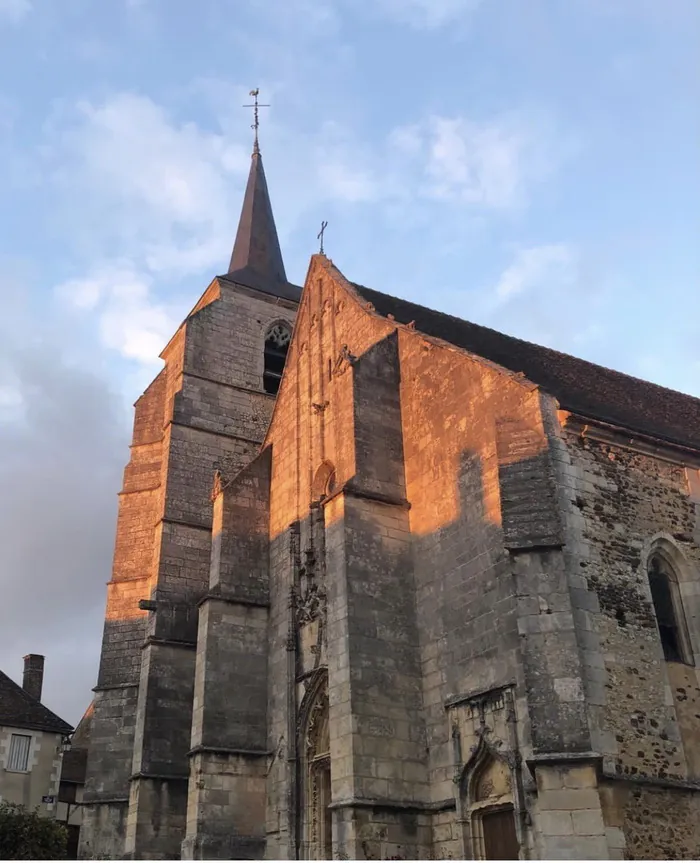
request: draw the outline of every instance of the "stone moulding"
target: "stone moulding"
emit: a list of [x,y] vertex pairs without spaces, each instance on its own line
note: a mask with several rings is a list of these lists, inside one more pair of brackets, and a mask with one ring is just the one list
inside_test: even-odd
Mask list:
[[513,679],[487,688],[480,689],[461,694],[452,696],[444,701],[444,706],[445,710],[470,702],[482,700],[489,702],[494,700],[506,690],[516,687],[516,683]]
[[191,758],[201,754],[206,754],[240,756],[254,758],[262,758],[271,756],[274,754],[273,750],[255,750],[235,748],[230,748],[201,745],[193,748],[187,753],[187,757]]
[[339,810],[351,808],[412,812],[432,814],[436,812],[455,810],[455,800],[451,798],[439,801],[430,801],[398,800],[374,798],[363,798],[353,797],[343,799],[330,803],[328,808],[332,810]]
[[197,608],[201,607],[206,601],[216,601],[232,605],[241,605],[264,608],[269,608],[270,604],[267,600],[261,600],[242,596],[228,593],[226,594],[211,592],[207,592],[197,603]]
[[590,439],[600,443],[610,444],[674,464],[691,466],[700,469],[700,455],[698,451],[670,440],[653,436],[587,416],[559,409],[558,416],[563,428],[579,435],[583,439]]

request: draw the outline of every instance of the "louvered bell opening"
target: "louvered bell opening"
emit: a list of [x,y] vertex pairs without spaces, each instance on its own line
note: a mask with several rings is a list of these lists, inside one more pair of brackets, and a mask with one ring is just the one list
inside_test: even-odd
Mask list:
[[264,366],[263,383],[264,391],[269,394],[277,394],[280,384],[291,339],[291,330],[284,322],[280,322],[270,329],[265,340],[264,355]]

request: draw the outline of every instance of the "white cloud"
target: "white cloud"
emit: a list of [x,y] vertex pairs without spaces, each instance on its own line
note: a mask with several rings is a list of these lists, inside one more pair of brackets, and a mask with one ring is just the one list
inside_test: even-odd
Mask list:
[[17,111],[16,106],[9,98],[0,93],[0,133],[7,133],[12,131]]
[[[519,248],[509,254],[510,261],[491,284],[475,290],[469,296],[469,319],[527,340],[571,353],[574,345],[586,355],[603,334],[599,325],[604,319],[606,295],[599,285],[593,284],[583,289],[589,275],[581,251],[573,244],[561,242]],[[455,297],[455,302],[464,303],[464,299]]]
[[418,194],[432,199],[493,209],[509,209],[525,205],[532,188],[554,171],[567,153],[568,147],[554,129],[551,120],[545,115],[535,112],[511,112],[479,122],[462,116],[435,116],[420,123],[395,129],[389,137],[386,164],[399,164],[404,171],[412,169],[418,177]]
[[25,401],[17,381],[9,379],[4,381],[0,378],[0,421],[4,422],[16,422],[21,420],[24,413]]
[[381,17],[392,23],[407,26],[417,30],[436,30],[450,24],[454,28],[471,21],[472,15],[485,0],[266,0],[265,4],[250,3],[251,10],[265,14],[265,26],[275,28],[287,34],[293,30],[295,38],[310,41],[324,39],[341,33],[346,17],[353,15],[374,19]]
[[513,263],[504,271],[495,288],[495,296],[499,302],[506,302],[518,295],[555,284],[562,290],[570,286],[576,275],[576,257],[571,247],[565,244],[552,244],[523,249],[518,252]]
[[5,19],[13,23],[17,23],[24,19],[32,10],[32,3],[28,0],[0,0],[0,20]]
[[436,29],[446,25],[468,20],[483,0],[379,0],[379,7],[387,16],[417,29]]
[[541,113],[521,111],[503,114],[481,121],[461,116],[432,116],[420,122],[394,128],[384,140],[372,147],[336,123],[326,123],[319,132],[314,152],[317,189],[307,183],[306,194],[322,199],[350,203],[424,204],[425,200],[486,211],[509,210],[527,205],[533,189],[555,171],[571,151],[571,145],[558,133],[549,117]]
[[318,176],[318,191],[321,198],[351,203],[369,202],[381,194],[381,186],[376,175],[375,160],[373,154],[359,143],[349,131],[344,129],[338,123],[325,123],[322,128],[316,150],[316,161]]
[[427,131],[429,152],[427,167],[427,174],[431,181],[431,193],[437,197],[484,205],[489,208],[509,208],[523,204],[530,187],[546,175],[546,153],[550,146],[549,130],[539,127],[535,119],[515,114],[509,114],[484,122],[475,122],[463,117],[450,118],[438,117],[431,122],[431,129]]
[[331,160],[319,166],[319,179],[321,187],[329,198],[350,203],[368,202],[374,199],[377,190],[371,174],[359,168],[349,164],[345,164],[340,160]]
[[100,339],[107,348],[118,352],[125,358],[150,366],[157,366],[159,354],[173,334],[183,315],[181,309],[158,302],[152,295],[150,279],[125,267],[111,266],[87,277],[66,282],[55,288],[58,296],[77,309],[97,311]]
[[[232,240],[240,196],[232,193],[233,184],[242,184],[249,165],[250,153],[221,135],[206,131],[191,123],[176,123],[162,106],[145,97],[124,92],[96,105],[85,102],[58,117],[52,138],[53,177],[62,191],[82,246],[89,250],[85,274],[58,285],[55,294],[70,307],[96,316],[98,334],[103,346],[150,368],[158,364],[158,356],[194,299],[189,293],[184,303],[171,285],[189,274],[206,272],[209,278],[223,263]],[[173,303],[160,300],[167,284]]]
[[279,23],[288,31],[289,26],[302,25],[306,39],[322,38],[337,35],[341,26],[341,21],[337,10],[331,2],[324,2],[324,0],[296,0],[292,3],[288,0],[283,0],[275,10],[275,15]]
[[[117,492],[128,451],[130,413],[124,410],[118,391],[107,381],[99,357],[69,356],[76,353],[77,330],[35,290],[39,282],[33,264],[0,258],[0,297],[4,305],[0,322],[0,591],[0,669],[21,681],[22,656],[32,651],[48,656],[44,702],[69,722],[77,721],[90,700],[96,677],[107,581],[114,544]],[[28,597],[42,597],[34,604],[31,620],[17,611],[26,607]]]
[[225,246],[229,242],[234,209],[228,192],[232,178],[246,172],[250,154],[221,135],[204,131],[191,123],[178,124],[169,117],[165,109],[146,97],[123,92],[97,106],[83,101],[72,114],[63,117],[52,152],[56,166],[54,176],[80,202],[81,216],[88,206],[97,207],[101,234],[130,257],[136,252],[148,259],[150,268],[181,275],[212,266],[222,259]]
[[221,175],[231,163],[231,154],[222,136],[204,134],[191,123],[177,127],[171,124],[164,109],[147,98],[129,94],[122,94],[97,108],[85,102],[78,106],[86,120],[81,130],[81,147],[85,167],[93,181],[101,182],[106,191],[145,206],[149,213],[176,223],[187,224],[208,223],[211,219],[211,208],[221,200]]

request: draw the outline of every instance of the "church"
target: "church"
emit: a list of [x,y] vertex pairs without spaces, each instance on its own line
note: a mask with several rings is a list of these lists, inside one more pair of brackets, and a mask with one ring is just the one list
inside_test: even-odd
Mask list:
[[163,368],[136,403],[130,458],[124,474],[89,745],[79,854],[82,859],[668,859],[700,856],[700,400],[358,285],[324,254],[312,255],[303,289],[287,280],[257,138],[228,272],[213,279],[162,352]]

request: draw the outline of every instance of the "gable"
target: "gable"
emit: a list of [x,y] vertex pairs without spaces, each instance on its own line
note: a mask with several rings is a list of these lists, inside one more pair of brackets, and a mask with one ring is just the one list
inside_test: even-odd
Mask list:
[[683,446],[700,449],[700,400],[554,350],[533,344],[425,307],[378,292],[354,283],[353,288],[383,317],[393,316],[400,324],[414,323],[417,330],[475,354],[514,372],[521,372],[531,381],[556,398],[562,408],[578,414],[632,430]]

